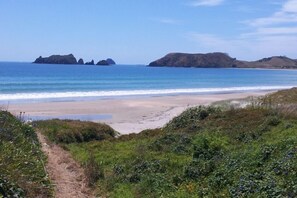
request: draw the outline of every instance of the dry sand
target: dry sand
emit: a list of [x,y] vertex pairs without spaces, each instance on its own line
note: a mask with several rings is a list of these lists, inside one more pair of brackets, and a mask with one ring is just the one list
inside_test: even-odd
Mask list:
[[162,127],[169,121],[189,107],[200,105],[207,105],[217,101],[233,99],[241,99],[250,96],[260,96],[269,92],[254,92],[252,93],[240,93],[224,94],[202,95],[190,95],[168,96],[152,97],[132,98],[110,99],[105,99],[89,101],[54,102],[31,103],[19,104],[10,104],[8,110],[16,114],[20,112],[26,112],[26,115],[35,116],[56,116],[58,117],[64,115],[96,115],[100,114],[107,115],[111,115],[111,118],[103,120],[95,120],[95,121],[107,123],[122,134],[137,133],[145,129]]

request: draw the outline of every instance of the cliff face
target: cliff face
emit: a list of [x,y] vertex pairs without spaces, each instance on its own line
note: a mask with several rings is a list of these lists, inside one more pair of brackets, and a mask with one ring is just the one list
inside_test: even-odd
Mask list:
[[77,64],[77,61],[75,57],[71,54],[67,55],[54,55],[47,57],[42,58],[41,56],[34,61],[33,63],[46,64]]
[[171,53],[162,58],[150,63],[149,66],[158,66],[181,67],[190,67],[213,68],[232,68],[230,67],[237,68],[269,68],[282,69],[284,68],[297,69],[297,61],[283,56],[277,56],[266,58],[256,61],[245,61],[237,60],[224,53],[216,52],[217,53],[197,54],[175,53]]

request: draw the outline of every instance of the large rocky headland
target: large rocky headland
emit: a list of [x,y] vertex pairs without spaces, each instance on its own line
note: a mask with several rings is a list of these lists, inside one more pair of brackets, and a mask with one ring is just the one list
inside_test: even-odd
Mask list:
[[149,66],[160,67],[166,66],[171,67],[186,67],[209,68],[254,68],[287,69],[297,69],[297,60],[289,58],[285,56],[276,56],[265,58],[255,61],[248,61],[238,60],[235,58],[230,57],[227,53],[216,52],[214,53],[199,54],[179,53],[172,53],[168,54],[164,57],[150,63]]
[[[43,57],[41,56],[36,59],[33,63],[44,64],[75,64],[84,65],[82,64],[89,65],[95,65],[93,61],[84,63],[84,61],[81,57],[77,62],[77,60],[72,53],[68,55],[52,55],[48,57]],[[107,60],[100,60],[96,65],[103,65],[103,64],[97,64],[100,63],[104,63],[105,66],[106,65],[112,65],[116,64],[114,60],[110,58],[105,59]]]

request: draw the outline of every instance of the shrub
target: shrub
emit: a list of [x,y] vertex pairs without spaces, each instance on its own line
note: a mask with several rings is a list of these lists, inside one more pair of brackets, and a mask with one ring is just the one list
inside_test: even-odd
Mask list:
[[173,152],[179,154],[186,154],[190,152],[192,144],[192,140],[185,134],[165,134],[165,135],[158,138],[149,145],[149,148],[154,151],[166,151]]
[[23,189],[22,189],[18,186],[17,185],[10,182],[2,176],[0,174],[0,198],[1,196],[6,197],[11,197],[18,198],[25,197],[25,193]]
[[166,125],[165,130],[168,131],[173,131],[191,126],[194,122],[199,121],[206,119],[209,115],[215,114],[221,112],[221,109],[216,107],[210,106],[207,107],[201,106],[197,107],[190,108],[182,113],[182,114],[174,118]]
[[85,174],[87,178],[87,181],[90,186],[94,186],[97,182],[100,179],[104,179],[104,171],[102,167],[95,161],[95,158],[93,154],[91,154],[87,162],[86,161],[85,170]]
[[221,155],[221,146],[219,145],[214,144],[210,144],[210,141],[205,137],[200,137],[199,140],[198,138],[194,144],[193,160],[194,159],[210,160],[214,158],[215,157],[219,157],[217,156]]
[[215,168],[215,164],[214,161],[210,160],[194,160],[196,161],[192,161],[189,165],[185,166],[184,174],[185,178],[188,178],[193,180],[197,180],[201,178],[202,177],[208,176]]
[[268,125],[271,126],[276,126],[280,124],[280,122],[281,122],[279,117],[277,116],[271,116],[273,117],[268,117],[267,122]]
[[50,140],[59,143],[64,143],[68,144],[77,142],[78,143],[82,142],[86,142],[94,140],[103,140],[113,138],[118,134],[111,127],[105,124],[90,122],[79,121],[69,120],[63,120],[53,119],[55,120],[38,121],[34,123],[35,127],[39,130],[43,132]]

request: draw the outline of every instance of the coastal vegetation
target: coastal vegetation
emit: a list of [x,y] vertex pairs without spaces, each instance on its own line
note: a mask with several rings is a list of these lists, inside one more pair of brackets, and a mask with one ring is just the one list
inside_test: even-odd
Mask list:
[[[123,135],[118,137],[112,135],[100,140],[58,141],[51,136],[51,131],[63,131],[73,137],[72,130],[63,130],[69,121],[43,121],[36,123],[36,128],[69,151],[76,160],[82,164],[88,177],[89,185],[93,187],[98,195],[109,197],[297,197],[297,125],[296,116],[288,111],[281,111],[290,105],[290,109],[297,106],[297,98],[287,99],[286,94],[296,94],[296,89],[277,92],[254,102],[244,108],[223,108],[211,106],[207,107],[202,106],[189,109],[169,122],[165,127],[158,129],[146,130],[138,134]],[[75,122],[75,127],[83,126],[85,122]]]
[[6,111],[1,110],[0,113],[0,197],[16,197],[14,198],[23,197],[52,197],[53,195],[52,187],[44,166],[46,159],[40,148],[41,147],[37,139],[37,137],[32,127],[24,123],[18,118]]
[[73,143],[88,142],[94,140],[104,140],[114,138],[118,133],[114,131],[111,127],[105,124],[101,124],[92,122],[86,122],[74,120],[63,120],[53,119],[55,120],[39,121],[33,122],[37,127],[36,129],[41,131],[47,136],[50,141],[57,143],[67,143],[65,144]]
[[255,100],[250,100],[249,105],[244,108],[224,105],[202,106],[191,108],[174,118],[162,128],[145,130],[138,134],[120,135],[109,126],[104,124],[71,120],[49,120],[32,122],[33,128],[22,121],[21,117],[16,117],[5,111],[0,111],[0,197],[52,197],[54,193],[51,183],[45,169],[46,158],[42,152],[35,131],[39,131],[55,144],[70,152],[74,159],[78,161],[84,169],[88,184],[94,190],[96,195],[106,197],[275,197],[297,197],[297,119],[296,111],[297,101],[297,88],[280,91]]

